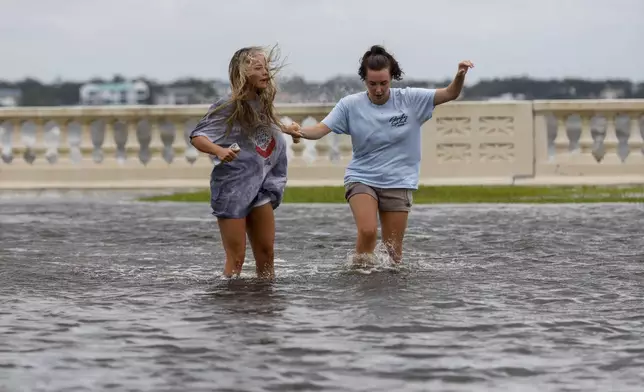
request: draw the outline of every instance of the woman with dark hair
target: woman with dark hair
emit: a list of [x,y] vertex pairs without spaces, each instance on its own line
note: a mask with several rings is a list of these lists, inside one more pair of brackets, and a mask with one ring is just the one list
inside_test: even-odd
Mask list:
[[366,85],[367,91],[346,96],[339,101],[326,118],[316,125],[300,129],[300,137],[316,141],[331,132],[352,136],[353,157],[346,170],[344,179],[346,199],[350,205],[357,228],[356,253],[355,261],[369,260],[375,249],[377,237],[378,215],[380,216],[382,239],[393,262],[398,263],[402,261],[402,245],[408,217],[412,204],[412,191],[417,189],[421,154],[421,126],[430,119],[436,106],[456,99],[461,93],[466,73],[474,65],[469,61],[460,61],[455,79],[446,87],[437,89],[415,88],[390,88],[391,80],[401,80],[403,73],[396,59],[381,46],[375,45],[362,56],[358,73]]

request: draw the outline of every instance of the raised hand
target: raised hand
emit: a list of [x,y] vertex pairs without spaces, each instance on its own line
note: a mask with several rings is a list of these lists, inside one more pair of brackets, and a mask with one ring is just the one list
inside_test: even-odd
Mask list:
[[457,75],[459,76],[463,76],[467,73],[469,69],[474,67],[474,65],[471,61],[467,60],[465,60],[460,62],[459,61]]

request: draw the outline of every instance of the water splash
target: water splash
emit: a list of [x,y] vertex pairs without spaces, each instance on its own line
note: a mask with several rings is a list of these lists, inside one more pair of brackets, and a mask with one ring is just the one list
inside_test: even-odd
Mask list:
[[389,254],[384,244],[378,242],[373,254],[358,254],[354,251],[347,254],[344,265],[344,268],[350,271],[367,275],[380,272],[399,272],[404,267],[404,263],[395,263]]

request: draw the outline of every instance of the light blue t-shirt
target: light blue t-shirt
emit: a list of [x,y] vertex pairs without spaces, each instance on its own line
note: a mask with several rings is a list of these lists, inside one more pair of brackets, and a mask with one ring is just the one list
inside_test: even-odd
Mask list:
[[421,126],[433,116],[435,89],[415,88],[390,88],[390,98],[384,105],[376,105],[371,102],[366,92],[349,95],[341,99],[322,122],[336,134],[346,134],[351,136],[353,155],[352,159],[347,167],[344,179],[345,184],[352,182],[360,182],[373,187],[417,189],[421,155]]

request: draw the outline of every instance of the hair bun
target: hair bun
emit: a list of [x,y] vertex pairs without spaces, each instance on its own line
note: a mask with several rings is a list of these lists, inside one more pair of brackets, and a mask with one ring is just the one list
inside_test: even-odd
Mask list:
[[370,50],[370,54],[373,55],[388,55],[387,51],[381,46],[379,45],[373,45]]

